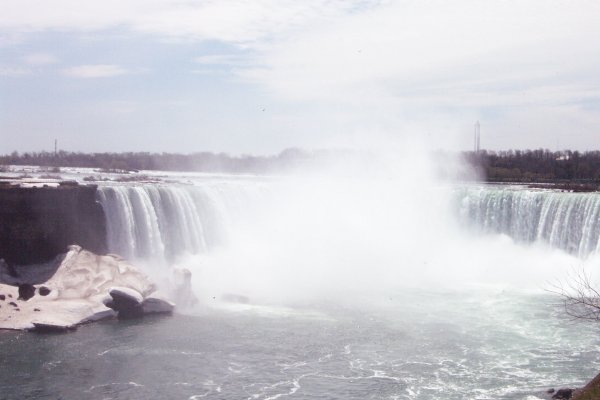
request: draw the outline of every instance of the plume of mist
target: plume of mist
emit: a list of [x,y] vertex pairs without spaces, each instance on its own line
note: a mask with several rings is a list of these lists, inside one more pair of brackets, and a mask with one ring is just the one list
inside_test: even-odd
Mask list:
[[[475,287],[511,288],[541,290],[547,279],[577,261],[572,256],[537,245],[519,246],[506,236],[477,237],[463,229],[454,217],[456,212],[455,182],[440,180],[439,168],[420,144],[404,142],[402,146],[365,157],[366,164],[358,163],[356,156],[329,163],[328,168],[304,168],[273,182],[265,198],[239,223],[232,227],[227,245],[209,253],[185,260],[180,263],[192,270],[195,287],[200,299],[217,299],[229,294],[239,295],[257,302],[284,304],[303,302],[334,301],[349,302],[356,296],[376,296],[405,288],[424,290],[471,289]],[[463,167],[459,162],[445,164],[448,174],[453,175]]]

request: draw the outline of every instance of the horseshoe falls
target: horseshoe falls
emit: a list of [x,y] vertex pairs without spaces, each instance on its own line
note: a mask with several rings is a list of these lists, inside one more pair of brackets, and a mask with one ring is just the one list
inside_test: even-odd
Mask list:
[[[212,182],[198,185],[163,184],[109,185],[99,187],[98,198],[107,215],[108,243],[110,251],[128,258],[155,259],[170,263],[182,255],[205,253],[225,243],[233,223],[245,217],[268,197],[271,184],[249,182],[233,184]],[[451,212],[464,230],[488,235],[505,234],[516,242],[526,244],[543,243],[584,259],[600,250],[600,196],[596,193],[573,193],[512,187],[484,186],[453,188]]]
[[[106,213],[110,250],[142,265],[150,273],[184,267],[190,271],[198,305],[180,310],[171,318],[148,318],[142,321],[103,322],[83,327],[73,334],[41,337],[0,334],[0,347],[6,367],[0,375],[0,384],[6,397],[116,399],[350,399],[460,400],[465,399],[548,399],[547,389],[582,386],[600,370],[600,340],[597,324],[576,323],[566,318],[560,298],[546,291],[549,284],[565,278],[574,267],[592,270],[598,266],[598,195],[555,192],[512,187],[413,183],[400,179],[361,177],[290,177],[266,178],[219,175],[187,177],[156,183],[99,183],[98,198]],[[79,366],[86,359],[85,371],[65,377],[64,366]],[[36,358],[22,357],[32,351]]]
[[488,285],[538,290],[549,281],[562,278],[573,268],[593,264],[599,247],[600,229],[600,197],[595,193],[572,193],[507,186],[479,185],[442,185],[422,187],[386,179],[243,178],[219,177],[193,179],[185,184],[180,182],[151,184],[108,184],[99,186],[98,199],[106,213],[109,250],[141,264],[153,265],[152,271],[169,271],[171,267],[187,267],[193,274],[199,294],[219,298],[225,294],[238,293],[243,296],[281,303],[329,298],[338,299],[379,289],[460,287]]

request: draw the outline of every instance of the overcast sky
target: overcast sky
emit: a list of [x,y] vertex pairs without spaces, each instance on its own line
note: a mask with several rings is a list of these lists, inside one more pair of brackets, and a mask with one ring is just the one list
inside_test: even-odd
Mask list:
[[424,139],[434,148],[471,150],[474,122],[481,121],[482,148],[600,149],[600,1],[517,0],[489,1],[475,0],[355,0],[251,0],[247,1],[143,0],[0,0],[0,152],[52,150],[55,137],[63,150],[76,151],[173,151],[186,153],[200,151],[271,154],[288,147],[314,148],[379,146],[409,137]]

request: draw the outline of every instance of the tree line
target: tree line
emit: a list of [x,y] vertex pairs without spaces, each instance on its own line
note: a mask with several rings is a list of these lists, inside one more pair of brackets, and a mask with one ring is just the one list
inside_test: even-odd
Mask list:
[[590,151],[582,152],[566,150],[562,151],[552,151],[545,149],[525,150],[492,151],[466,152],[461,155],[486,181],[495,182],[535,182],[548,183],[563,182],[600,183],[600,151]]
[[294,166],[315,157],[315,154],[298,149],[286,149],[277,155],[271,156],[255,156],[249,155],[233,156],[223,153],[202,152],[190,154],[139,152],[105,153],[90,153],[59,151],[55,153],[45,151],[20,153],[15,151],[8,155],[0,156],[0,165],[28,165],[54,167],[81,167],[94,168],[106,171],[128,171],[151,170],[178,171],[222,172],[235,173],[262,173]]
[[[265,173],[282,171],[309,163],[324,162],[349,156],[353,159],[365,161],[354,152],[333,150],[308,151],[292,148],[271,156],[257,156],[249,155],[233,156],[223,153],[200,152],[189,154],[137,152],[109,153],[89,153],[58,151],[57,153],[44,151],[19,153],[15,151],[7,155],[0,156],[0,165],[29,165],[53,167],[85,167],[108,171],[126,171],[149,170],[215,172],[234,173]],[[480,178],[492,182],[527,182],[554,183],[559,182],[600,183],[600,151],[552,151],[545,149],[523,150],[464,152],[457,155],[472,170],[477,171]],[[441,172],[456,158],[457,153],[437,152],[432,156]],[[461,179],[461,176],[445,176],[451,179]]]

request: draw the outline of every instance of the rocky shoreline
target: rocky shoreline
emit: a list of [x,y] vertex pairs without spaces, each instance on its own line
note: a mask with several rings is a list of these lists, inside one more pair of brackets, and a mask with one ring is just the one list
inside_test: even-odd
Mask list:
[[[146,314],[159,313],[172,313],[175,307],[166,294],[158,290],[156,285],[145,274],[122,258],[115,255],[100,256],[74,245],[69,247],[68,252],[59,256],[52,262],[35,266],[29,266],[17,269],[0,260],[0,329],[7,329],[46,332],[53,332],[73,330],[79,325],[109,318],[117,318],[124,319],[141,317]],[[189,274],[179,274],[184,277],[178,290],[189,288]]]
[[571,400],[600,400],[600,374],[599,374],[595,377],[587,384],[582,388],[574,391]]
[[562,388],[557,390],[553,389],[550,389],[546,392],[548,399],[559,400],[600,400],[600,374],[597,374],[591,381],[581,388]]

